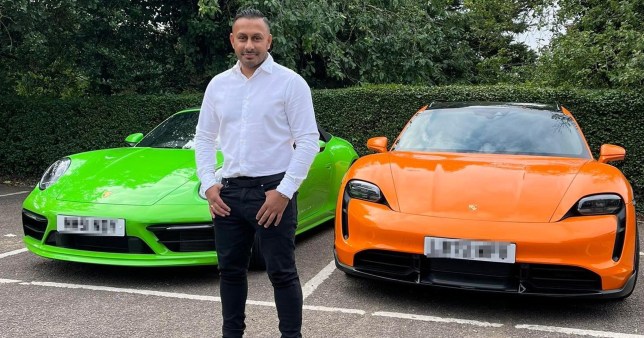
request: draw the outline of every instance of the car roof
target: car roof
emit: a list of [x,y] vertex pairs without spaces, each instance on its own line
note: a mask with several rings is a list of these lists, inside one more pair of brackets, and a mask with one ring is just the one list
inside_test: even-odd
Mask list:
[[459,102],[448,102],[436,101],[431,103],[428,109],[443,109],[458,108],[475,107],[479,107],[483,106],[493,108],[502,108],[519,107],[533,109],[538,110],[557,111],[562,112],[558,104],[527,103],[513,102],[481,102],[477,101]]
[[187,108],[179,111],[176,113],[192,112],[196,111],[200,111],[200,107],[189,107],[191,108]]

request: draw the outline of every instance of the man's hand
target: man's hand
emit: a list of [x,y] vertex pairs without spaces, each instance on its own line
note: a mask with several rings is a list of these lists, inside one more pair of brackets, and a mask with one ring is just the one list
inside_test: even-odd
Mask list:
[[209,208],[211,215],[213,219],[217,216],[224,217],[230,215],[230,209],[223,201],[220,197],[220,191],[223,186],[222,184],[218,183],[207,189],[205,193],[207,199],[209,204]]
[[275,226],[279,225],[282,218],[283,213],[287,206],[290,200],[284,197],[276,190],[270,190],[266,192],[265,191],[266,199],[256,216],[257,221],[258,219],[258,224],[264,226],[264,228],[268,228],[274,222]]

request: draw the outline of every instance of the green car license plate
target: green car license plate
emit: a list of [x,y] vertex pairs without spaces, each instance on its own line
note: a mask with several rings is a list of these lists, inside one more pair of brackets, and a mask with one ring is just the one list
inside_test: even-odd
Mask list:
[[101,236],[125,236],[125,219],[107,218],[85,216],[57,215],[57,232],[65,234],[83,234]]

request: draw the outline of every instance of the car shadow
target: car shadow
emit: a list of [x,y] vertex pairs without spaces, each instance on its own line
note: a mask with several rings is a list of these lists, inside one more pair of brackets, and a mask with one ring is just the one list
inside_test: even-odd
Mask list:
[[297,236],[295,240],[296,244],[301,243],[305,243],[311,240],[313,240],[321,234],[329,231],[333,231],[334,225],[334,219],[325,222]]
[[200,286],[212,286],[219,277],[216,266],[157,267],[136,267],[103,265],[49,260],[45,260],[36,264],[34,268],[42,276],[47,276],[47,281],[61,280],[67,283],[102,285],[108,285],[118,287],[130,287],[134,285],[151,286],[179,286],[183,285]]
[[487,293],[461,289],[442,288],[418,285],[403,285],[396,283],[361,278],[344,274],[340,277],[345,284],[343,290],[351,292],[353,297],[369,299],[378,297],[381,303],[396,304],[400,306],[399,310],[428,308],[445,313],[453,313],[458,310],[458,316],[463,316],[475,318],[486,318],[490,321],[506,321],[508,316],[521,318],[525,321],[533,319],[537,322],[557,322],[574,315],[578,318],[580,314],[590,322],[599,317],[605,320],[622,318],[625,312],[637,313],[642,296],[636,293],[641,287],[637,288],[632,296],[624,300],[582,299],[558,297],[544,297],[497,293]]

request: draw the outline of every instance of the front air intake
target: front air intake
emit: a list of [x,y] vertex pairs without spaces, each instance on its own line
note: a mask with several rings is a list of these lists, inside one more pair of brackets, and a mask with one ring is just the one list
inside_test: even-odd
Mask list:
[[192,252],[215,251],[215,240],[214,225],[211,223],[198,223],[194,224],[165,224],[148,226],[147,229],[155,234],[159,242],[173,252]]

